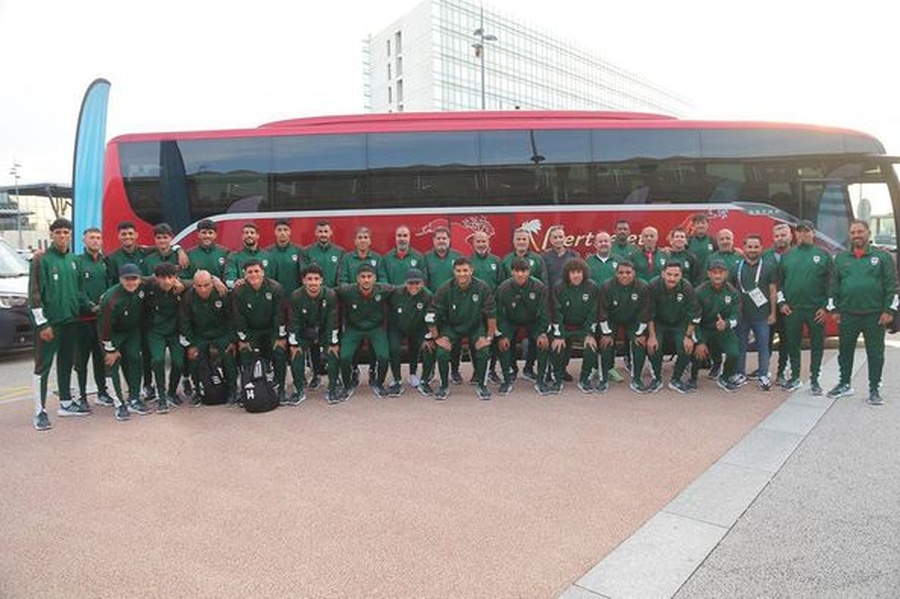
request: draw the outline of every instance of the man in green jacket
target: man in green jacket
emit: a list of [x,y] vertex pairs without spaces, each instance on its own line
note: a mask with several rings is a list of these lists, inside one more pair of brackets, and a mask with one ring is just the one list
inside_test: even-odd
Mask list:
[[869,397],[867,402],[873,405],[881,405],[883,401],[880,391],[884,362],[885,331],[893,322],[900,307],[896,269],[893,259],[887,252],[873,248],[869,243],[870,233],[868,222],[861,220],[852,220],[849,231],[850,248],[835,257],[828,309],[832,310],[839,325],[839,357],[840,379],[837,385],[827,393],[830,398],[837,398],[852,394],[850,383],[857,340],[861,333],[864,337],[868,368]]
[[[427,289],[433,294],[442,286],[454,278],[454,260],[462,255],[451,247],[451,233],[449,228],[445,226],[439,226],[432,231],[432,249],[423,255],[424,266],[423,271],[426,278]],[[459,385],[463,383],[463,379],[459,371],[461,359],[458,347],[451,356],[450,369],[450,378],[454,385]]]
[[[159,394],[156,412],[162,414],[169,412],[169,407],[182,404],[176,393],[178,383],[181,378],[185,357],[180,341],[179,328],[179,318],[181,295],[184,290],[184,285],[178,277],[178,272],[174,264],[164,262],[156,265],[152,276],[145,280],[145,295],[144,307],[146,315],[146,328],[152,366]],[[166,377],[166,352],[168,348],[170,363],[169,378]]]
[[106,381],[104,354],[97,335],[97,317],[100,299],[108,284],[106,260],[102,253],[102,231],[97,228],[89,228],[84,231],[83,240],[85,251],[79,257],[79,269],[81,310],[76,327],[77,333],[74,368],[77,374],[79,393],[79,403],[83,406],[88,406],[87,398],[87,378],[88,362],[91,361],[94,380],[97,388],[96,404],[106,406],[113,406],[113,401],[108,392]]
[[639,248],[632,242],[630,228],[630,224],[627,219],[619,218],[615,225],[615,235],[611,247],[611,253],[619,262],[624,261],[628,261],[634,264],[635,259],[635,255],[639,252]]
[[[341,395],[338,389],[339,375],[339,355],[340,347],[338,301],[335,291],[323,285],[323,269],[317,264],[310,264],[301,272],[302,286],[290,296],[291,316],[289,327],[289,339],[291,358],[291,368],[295,389],[290,402],[293,406],[303,402],[306,396],[305,357],[312,346],[325,348],[328,382],[326,400],[329,405],[340,403]],[[320,376],[314,372],[313,378]]]
[[676,261],[680,263],[682,268],[682,279],[687,281],[694,286],[698,284],[702,280],[704,273],[702,272],[703,264],[700,264],[697,258],[687,247],[688,238],[686,230],[679,226],[672,230],[670,234],[670,240],[669,261]]
[[192,280],[195,273],[201,270],[206,270],[212,275],[223,280],[226,261],[229,253],[227,248],[216,243],[217,235],[217,225],[212,219],[204,219],[199,221],[196,228],[198,244],[187,252],[190,263],[188,268],[182,269],[181,275],[184,280]]
[[799,244],[783,256],[777,272],[777,303],[779,311],[785,316],[785,327],[792,378],[785,383],[784,390],[793,391],[802,386],[799,378],[801,357],[801,343],[804,324],[808,330],[811,344],[810,391],[811,395],[821,395],[823,391],[819,379],[824,350],[824,335],[828,289],[832,271],[832,259],[828,253],[814,244],[814,224],[807,220],[802,220],[795,226]]
[[[502,275],[502,263],[501,258],[491,252],[490,241],[490,236],[487,231],[479,230],[472,234],[471,243],[473,247],[473,252],[470,257],[473,269],[473,276],[486,282],[493,292],[498,285],[503,282]],[[498,359],[496,339],[491,347],[491,352],[488,370],[488,380],[496,384],[500,384],[504,381],[496,371],[496,366]]]
[[[148,414],[149,410],[140,397],[140,386],[142,371],[141,353],[142,331],[144,323],[144,302],[146,295],[139,266],[132,264],[124,264],[120,270],[119,283],[107,290],[101,298],[98,319],[98,335],[106,353],[105,364],[110,367],[113,385],[116,392],[115,403],[115,418],[120,421],[128,420],[131,413],[142,415]],[[125,378],[127,390],[127,401],[121,385],[120,369]]]
[[440,379],[440,386],[434,396],[436,400],[446,400],[449,396],[449,374],[451,353],[459,348],[464,340],[468,340],[474,363],[477,395],[482,399],[490,399],[490,392],[484,383],[490,346],[497,332],[496,310],[493,295],[487,283],[474,278],[471,263],[468,258],[460,257],[454,261],[454,277],[437,290],[425,318],[431,338],[435,340]]
[[235,285],[244,275],[244,265],[250,261],[258,261],[264,270],[263,276],[273,280],[277,280],[277,267],[272,261],[269,253],[259,247],[259,233],[258,226],[252,222],[243,224],[242,231],[243,248],[239,251],[231,252],[226,259],[225,272],[225,282],[229,289],[233,289]]
[[[570,358],[573,344],[581,342],[583,355],[578,387],[583,393],[593,393],[596,389],[591,383],[592,372],[598,367],[596,331],[598,307],[599,288],[589,276],[589,269],[586,263],[578,258],[566,263],[563,269],[563,284],[553,289],[552,312],[550,329],[552,337],[550,352],[550,360],[554,369],[554,381],[564,381],[565,370]],[[602,374],[601,379],[605,385],[606,375]]]
[[[420,392],[427,396],[433,394],[428,383],[433,373],[434,363],[434,348],[433,341],[425,341],[427,330],[425,317],[433,296],[424,286],[424,274],[420,269],[410,268],[404,276],[404,285],[395,288],[390,298],[388,329],[390,364],[391,371],[394,381],[388,388],[388,396],[395,397],[401,395],[403,390],[401,381],[402,345],[406,342],[409,364],[409,378],[413,387],[418,387]],[[417,376],[417,372],[420,354],[423,362],[423,375],[420,380]]]
[[333,236],[333,230],[328,220],[320,220],[316,223],[315,232],[316,241],[306,248],[306,255],[310,264],[316,263],[323,271],[323,283],[326,287],[335,288],[339,283],[339,268],[341,260],[346,250],[342,247],[336,245],[332,242]]
[[[775,384],[782,387],[786,382],[785,374],[788,362],[787,338],[784,326],[784,315],[778,310],[776,304],[776,322],[770,331],[770,353],[773,348],[773,344],[776,334],[778,339],[778,359],[776,373]],[[776,273],[783,256],[792,248],[793,238],[793,231],[788,223],[776,223],[772,229],[773,245],[763,253],[762,259],[767,260],[776,265]]]
[[354,250],[344,254],[341,260],[339,271],[339,280],[342,285],[356,285],[358,270],[363,263],[372,266],[375,271],[377,281],[386,284],[388,280],[387,274],[382,256],[371,249],[372,245],[371,230],[367,227],[359,227],[356,232],[354,244]]
[[718,386],[729,392],[735,392],[741,386],[734,376],[739,353],[738,339],[735,330],[738,325],[741,298],[739,292],[728,283],[728,267],[722,259],[710,261],[706,281],[697,287],[696,296],[701,312],[700,324],[695,329],[696,338],[694,352],[695,360],[692,366],[691,379],[687,385],[689,391],[695,391],[699,361],[725,356],[721,374],[716,379]]
[[[549,294],[547,286],[537,279],[530,277],[530,265],[526,260],[519,258],[512,262],[512,276],[497,287],[494,299],[497,316],[497,343],[504,380],[499,390],[500,395],[507,395],[512,390],[511,369],[517,338],[521,337],[537,347],[537,380],[535,390],[542,395],[561,393],[562,382],[558,381],[548,384],[546,376],[549,344],[548,328],[549,324],[548,304]],[[485,382],[476,379],[476,384]]]
[[57,379],[60,396],[60,406],[57,413],[61,416],[79,416],[89,414],[90,410],[86,405],[73,401],[70,395],[71,374],[73,366],[76,335],[76,320],[80,311],[80,300],[78,259],[70,250],[72,224],[68,219],[58,218],[50,226],[52,242],[45,254],[33,257],[30,265],[29,286],[29,308],[35,333],[34,397],[35,401],[33,424],[38,431],[50,430],[51,424],[46,411],[46,401],[49,375],[54,357],[57,357]]
[[[184,292],[181,303],[179,318],[180,342],[185,351],[190,372],[195,388],[200,388],[198,365],[201,354],[205,354],[212,360],[218,359],[221,363],[225,382],[228,392],[227,403],[234,404],[237,400],[236,393],[237,369],[235,361],[235,333],[233,325],[233,308],[230,294],[222,280],[205,269],[195,271],[191,287]],[[200,403],[199,398],[194,398],[195,405]]]
[[718,249],[715,240],[708,235],[709,225],[708,217],[704,213],[699,213],[691,216],[691,234],[688,240],[687,249],[696,257],[699,267],[696,282],[704,280],[706,273],[707,258]]
[[[543,257],[538,253],[531,250],[531,233],[522,227],[513,231],[513,251],[506,255],[501,262],[500,283],[512,277],[512,262],[518,258],[526,260],[529,264],[530,270],[530,276],[548,284],[549,280],[548,269]],[[532,344],[528,344],[524,367],[522,373],[522,377],[533,382],[537,382],[537,377],[534,371],[534,367],[537,353],[536,349]],[[513,380],[518,376],[518,370],[514,366],[513,371]]]
[[383,256],[383,263],[385,268],[386,278],[383,282],[387,283],[393,286],[404,286],[407,272],[411,269],[421,270],[424,266],[423,257],[421,253],[411,247],[411,231],[407,225],[399,225],[395,231],[395,247]]
[[243,262],[243,283],[236,286],[233,293],[234,324],[238,339],[238,350],[242,364],[246,364],[256,350],[263,358],[272,361],[279,403],[283,404],[287,403],[285,384],[287,361],[287,350],[286,301],[281,286],[274,280],[265,276],[264,266],[259,259],[251,258]]
[[662,373],[663,349],[669,342],[676,350],[676,359],[669,388],[681,393],[688,393],[689,389],[683,381],[682,376],[689,365],[694,350],[695,328],[700,323],[701,317],[700,307],[696,299],[693,286],[684,278],[682,263],[675,261],[668,261],[661,276],[650,282],[650,287],[653,315],[649,325],[647,348],[654,376],[646,390],[652,393],[662,388]]
[[[621,260],[618,265],[615,278],[608,281],[600,288],[598,304],[598,318],[600,335],[601,373],[608,373],[613,368],[615,353],[615,336],[619,330],[624,328],[631,358],[631,389],[638,393],[646,393],[641,377],[646,358],[646,344],[651,311],[650,291],[648,285],[637,278],[633,264],[627,260]],[[601,384],[599,391],[605,391]]]
[[274,229],[275,243],[269,246],[265,250],[269,255],[273,268],[273,274],[267,275],[274,279],[281,285],[286,297],[290,296],[300,285],[300,273],[306,265],[305,251],[291,240],[292,231],[289,219],[281,218],[275,221]]

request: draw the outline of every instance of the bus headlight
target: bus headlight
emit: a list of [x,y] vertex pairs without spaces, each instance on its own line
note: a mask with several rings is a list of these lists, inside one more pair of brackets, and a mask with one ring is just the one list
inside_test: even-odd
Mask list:
[[27,305],[27,295],[21,294],[0,294],[0,309],[10,309],[16,307],[21,307]]

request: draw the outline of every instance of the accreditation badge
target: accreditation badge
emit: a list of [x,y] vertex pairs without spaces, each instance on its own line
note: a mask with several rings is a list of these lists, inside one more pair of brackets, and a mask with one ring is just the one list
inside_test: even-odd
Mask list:
[[755,288],[749,292],[748,291],[748,295],[753,302],[756,307],[761,307],[766,304],[768,300],[763,292],[759,288]]

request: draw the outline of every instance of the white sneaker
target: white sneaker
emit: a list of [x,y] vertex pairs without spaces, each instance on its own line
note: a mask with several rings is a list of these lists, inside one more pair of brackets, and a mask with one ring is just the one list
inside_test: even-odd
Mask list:
[[415,374],[411,374],[409,377],[409,382],[410,386],[417,389],[420,383],[421,382],[419,377]]

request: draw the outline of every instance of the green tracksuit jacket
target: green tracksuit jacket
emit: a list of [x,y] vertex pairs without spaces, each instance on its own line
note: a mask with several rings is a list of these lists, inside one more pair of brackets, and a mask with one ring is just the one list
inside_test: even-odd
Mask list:
[[598,319],[600,331],[603,335],[614,334],[616,325],[625,325],[630,334],[643,335],[646,331],[646,326],[651,317],[651,301],[649,285],[636,277],[632,284],[627,286],[620,285],[616,279],[612,279],[600,287],[598,307]]
[[549,293],[545,284],[534,278],[529,278],[521,287],[511,278],[500,284],[495,293],[494,298],[497,314],[498,332],[514,342],[514,335],[519,326],[527,329],[530,335],[536,336],[548,331],[549,323],[548,301]]
[[301,345],[306,346],[317,343],[321,345],[336,345],[340,342],[339,332],[338,299],[335,291],[323,286],[317,295],[312,298],[302,286],[293,292],[290,299],[291,311],[291,318],[289,328],[289,341],[291,345]]
[[29,305],[33,325],[37,331],[47,326],[67,324],[75,321],[81,311],[81,304],[79,270],[79,257],[69,251],[61,253],[52,245],[42,256],[35,256],[30,265],[29,288]]
[[710,332],[715,330],[715,324],[719,315],[728,324],[725,332],[734,330],[738,323],[741,301],[739,292],[727,282],[717,290],[708,280],[696,288],[696,297],[701,310],[701,317],[700,326],[695,329],[698,343],[706,343]]
[[554,289],[553,293],[551,326],[554,338],[563,338],[570,334],[582,337],[589,334],[594,334],[597,326],[599,288],[592,279],[587,279],[577,286],[565,283]]
[[376,270],[376,280],[381,283],[387,283],[387,274],[382,256],[375,252],[369,251],[364,258],[355,250],[354,251],[345,253],[342,258],[339,269],[339,280],[342,285],[347,284],[356,285],[357,275],[358,268],[363,264],[369,264]]
[[232,325],[233,315],[233,308],[230,294],[220,295],[217,290],[213,289],[209,297],[205,299],[201,298],[193,288],[188,288],[183,294],[180,308],[179,323],[182,345],[187,347],[222,339],[233,339],[235,333]]
[[635,254],[634,261],[634,265],[637,277],[645,282],[649,282],[660,275],[669,258],[668,254],[664,250],[656,249],[649,258],[643,251],[639,251]]
[[530,276],[546,283],[549,279],[546,263],[541,255],[530,251],[523,256],[519,256],[515,251],[508,254],[503,258],[501,263],[502,267],[500,278],[501,283],[512,276],[512,262],[517,258],[522,258],[529,262],[530,268]]
[[134,264],[140,268],[142,273],[146,274],[145,262],[146,258],[153,249],[140,246],[136,246],[133,252],[127,252],[124,248],[120,248],[113,252],[107,255],[108,273],[108,287],[111,287],[119,282],[119,271],[122,266],[129,263]]
[[896,312],[900,306],[896,269],[893,259],[887,252],[867,246],[861,257],[857,257],[852,250],[842,252],[835,257],[831,286],[829,307],[834,307],[840,314],[870,314]]
[[502,262],[500,258],[494,254],[488,253],[482,256],[476,252],[471,255],[470,259],[473,269],[473,276],[487,283],[490,288],[494,290],[503,282],[502,273]]
[[269,246],[265,249],[274,265],[274,275],[266,275],[280,283],[287,298],[300,286],[300,273],[306,265],[306,260],[304,250],[298,246],[291,244],[280,246],[276,243]]
[[325,285],[331,288],[335,288],[339,283],[339,268],[342,256],[347,252],[342,247],[332,244],[322,245],[317,242],[309,246],[305,249],[308,262],[311,264],[315,263],[322,269],[324,274],[323,281]]
[[602,285],[607,281],[615,277],[616,270],[618,265],[619,258],[611,254],[605,260],[596,254],[591,254],[586,261],[590,269],[590,278],[598,287]]
[[144,304],[146,297],[146,286],[142,284],[132,293],[127,292],[120,284],[116,284],[104,293],[101,299],[100,310],[98,317],[98,329],[100,340],[106,352],[116,351],[123,340],[132,339],[139,343],[141,331],[145,316],[144,309]]
[[386,277],[383,282],[397,286],[404,285],[407,271],[412,268],[423,270],[424,275],[424,266],[423,257],[421,253],[411,248],[401,256],[396,247],[383,256],[383,261]]
[[695,291],[691,283],[683,279],[671,290],[667,288],[663,279],[659,277],[650,283],[650,290],[652,301],[652,319],[659,325],[671,328],[686,329],[690,323],[699,324],[701,320],[701,309],[696,297]]
[[208,248],[202,246],[198,246],[188,251],[188,257],[190,261],[189,267],[181,272],[181,277],[186,280],[191,279],[198,270],[205,270],[224,281],[225,266],[229,252],[226,248],[217,244],[214,244]]
[[240,341],[249,341],[256,337],[263,335],[270,336],[272,340],[287,337],[287,331],[285,317],[286,306],[282,288],[275,280],[265,277],[259,289],[254,289],[248,282],[234,289],[232,296],[232,300],[234,311],[234,323],[236,332]]
[[423,255],[425,280],[427,288],[433,293],[437,291],[441,286],[454,278],[454,273],[453,262],[462,255],[451,248],[443,257],[439,256],[433,249]]
[[343,310],[345,328],[350,328],[362,331],[368,331],[385,326],[388,306],[393,288],[389,285],[381,283],[376,283],[373,289],[368,295],[364,295],[356,284],[341,285],[336,291]]
[[487,283],[473,278],[470,284],[465,290],[461,289],[455,279],[444,284],[434,295],[426,317],[426,324],[436,327],[439,335],[479,335],[485,328],[487,320],[496,318],[496,308],[493,295]]
[[94,256],[87,251],[78,256],[78,267],[80,282],[80,292],[81,314],[96,319],[95,307],[99,307],[100,298],[109,286],[107,277],[108,269],[106,258],[101,254]]
[[390,316],[389,320],[391,333],[396,329],[401,335],[424,335],[427,330],[425,322],[425,317],[430,305],[433,295],[424,287],[415,295],[411,295],[405,288],[396,288],[390,298]]
[[826,251],[812,244],[801,244],[784,254],[777,270],[778,304],[786,303],[793,309],[817,309],[826,307],[828,291],[832,269],[832,259]]
[[252,259],[260,260],[263,264],[265,277],[270,279],[274,279],[278,276],[277,267],[272,261],[270,254],[266,251],[262,249],[252,249],[246,248],[229,254],[226,260],[225,273],[225,283],[229,288],[233,288],[235,281],[244,277],[243,267],[244,263]]

